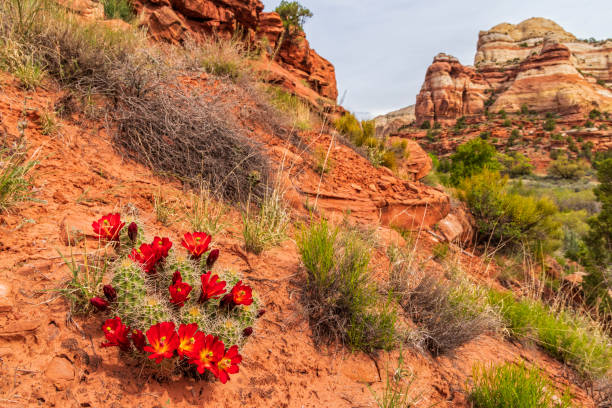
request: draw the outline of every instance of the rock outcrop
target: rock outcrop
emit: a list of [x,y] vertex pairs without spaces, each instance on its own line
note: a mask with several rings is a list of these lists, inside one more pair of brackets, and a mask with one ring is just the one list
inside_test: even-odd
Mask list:
[[152,38],[161,41],[180,43],[190,38],[197,41],[214,34],[224,37],[229,37],[238,33],[243,35],[248,41],[260,41],[265,52],[272,61],[261,64],[256,67],[265,72],[268,81],[279,84],[314,104],[319,106],[317,99],[321,97],[328,99],[327,103],[335,103],[338,94],[334,66],[312,49],[302,31],[287,32],[278,13],[263,13],[263,3],[259,0],[135,0],[134,4],[143,25],[147,27]]
[[586,113],[595,108],[603,111],[612,110],[612,48],[612,40],[598,42],[579,40],[549,19],[533,18],[516,25],[506,23],[500,24],[487,31],[480,31],[474,66],[463,66],[456,58],[443,54],[437,54],[427,72],[426,77],[416,102],[416,119],[419,124],[426,120],[450,124],[461,116],[478,116],[483,114],[487,105],[492,110],[518,111],[523,105],[536,112],[554,112],[565,116]]
[[231,36],[239,29],[244,31],[244,35],[253,38],[259,22],[259,15],[263,9],[263,3],[259,0],[134,0],[133,4],[141,19],[142,24],[147,26],[152,38],[175,43],[184,41],[190,36],[196,39],[203,35],[209,35],[214,32],[222,36]]
[[416,121],[415,110],[415,105],[410,105],[410,106],[382,115],[375,117],[374,119],[376,127],[376,134],[382,138],[398,131],[403,127],[411,124]]
[[334,101],[338,96],[334,65],[316,53],[310,46],[303,31],[292,31],[288,33],[285,29],[279,15],[274,12],[260,14],[260,22],[257,32],[258,38],[264,40],[268,53],[277,63],[288,71],[300,81],[304,82],[319,95]]

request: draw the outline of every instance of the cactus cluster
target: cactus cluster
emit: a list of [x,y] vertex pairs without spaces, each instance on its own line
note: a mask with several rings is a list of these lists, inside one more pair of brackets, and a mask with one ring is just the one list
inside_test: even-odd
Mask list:
[[[138,221],[126,220],[125,226],[114,239],[117,257],[110,266],[110,286],[113,293],[112,300],[105,291],[108,302],[98,298],[106,304],[104,310],[110,310],[111,315],[118,316],[130,331],[146,331],[153,326],[165,322],[172,322],[176,327],[195,323],[203,333],[214,335],[225,344],[237,346],[241,348],[252,331],[259,312],[260,301],[256,294],[252,293],[252,303],[235,305],[229,299],[231,290],[237,283],[240,288],[241,276],[230,270],[217,270],[214,265],[218,252],[209,257],[212,250],[207,248],[211,237],[206,242],[206,251],[193,256],[184,240],[185,252],[180,248],[170,247],[166,256],[161,256],[149,274],[143,268],[142,259],[137,256],[142,246],[152,248],[163,239],[156,237],[149,246],[143,226]],[[202,290],[201,276],[211,271],[221,281],[225,281],[227,295],[214,297],[203,301],[200,297]],[[182,306],[172,302],[169,289],[176,278],[176,271],[180,272],[180,277],[192,290]],[[156,364],[160,371],[167,372],[170,366],[173,370],[194,371],[184,360],[175,359],[174,363]],[[145,353],[133,352],[134,356],[148,361]]]

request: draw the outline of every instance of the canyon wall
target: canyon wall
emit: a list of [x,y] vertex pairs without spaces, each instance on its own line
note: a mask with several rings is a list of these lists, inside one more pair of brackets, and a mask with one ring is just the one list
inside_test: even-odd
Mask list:
[[612,111],[612,40],[598,41],[580,40],[551,20],[540,18],[531,18],[516,25],[503,23],[479,34],[474,66],[463,66],[456,58],[443,54],[438,54],[427,71],[425,81],[417,98],[415,110],[418,125],[426,120],[452,124],[460,116],[479,116],[484,114],[486,107],[495,112],[503,109],[510,112],[520,110],[523,105],[536,112],[554,112],[565,116],[586,114],[591,110]]

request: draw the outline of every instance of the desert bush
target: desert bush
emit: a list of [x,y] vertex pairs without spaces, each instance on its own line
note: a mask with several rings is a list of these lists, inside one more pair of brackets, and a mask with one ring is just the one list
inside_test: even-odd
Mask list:
[[545,121],[543,125],[543,129],[546,131],[554,131],[554,130],[556,126],[556,122],[554,118],[552,117],[548,117]]
[[508,127],[512,126],[512,123],[510,119],[505,119],[502,124],[503,127]]
[[590,229],[585,238],[587,250],[583,255],[582,263],[588,266],[588,274],[583,282],[583,287],[589,304],[593,306],[606,316],[612,316],[612,297],[610,293],[612,286],[612,159],[609,158],[597,163],[597,178],[600,184],[593,190],[601,206],[601,211],[587,221]]
[[[85,23],[49,2],[44,2],[45,8],[39,9],[24,33],[16,8],[17,0],[0,3],[0,37],[4,42],[13,41],[23,55],[31,55],[34,61],[44,67],[47,73],[79,98],[89,98],[93,95],[103,96],[108,103],[108,122],[116,146],[126,152],[128,156],[149,166],[162,174],[176,176],[189,184],[195,185],[203,178],[224,198],[233,201],[244,201],[251,194],[262,198],[265,190],[263,186],[268,179],[268,160],[259,144],[243,133],[234,123],[233,102],[227,98],[236,88],[230,83],[223,82],[215,92],[184,86],[179,81],[178,70],[184,70],[187,62],[186,52],[171,47],[151,45],[144,34],[136,30],[116,31],[95,22]],[[250,180],[255,172],[264,183],[252,187]]]
[[341,230],[332,227],[324,220],[302,227],[298,235],[297,241],[302,261],[308,273],[302,296],[314,336],[319,341],[337,341],[356,349],[367,351],[392,348],[395,342],[395,331],[396,313],[391,303],[377,296],[376,288],[370,278],[369,267],[371,248],[358,232]]
[[533,167],[530,162],[528,158],[520,153],[516,152],[513,152],[507,155],[500,153],[496,156],[502,167],[501,173],[513,177],[523,176],[531,174]]
[[258,254],[271,247],[280,244],[286,237],[286,232],[290,220],[289,213],[285,205],[283,195],[277,188],[264,196],[257,210],[253,212],[250,207],[251,203],[249,202],[242,216],[243,224],[243,238],[245,243],[245,247],[248,251]]
[[153,203],[154,211],[156,216],[156,220],[165,226],[169,226],[174,218],[175,212],[171,202],[165,199],[160,189],[153,197]]
[[425,120],[421,123],[420,128],[423,129],[431,129],[431,124],[429,120]]
[[427,275],[420,278],[417,283],[400,302],[401,305],[407,314],[418,327],[421,340],[425,348],[435,355],[446,353],[451,351],[484,333],[498,330],[500,326],[499,319],[496,314],[483,300],[484,290],[466,282],[443,282],[432,276]]
[[496,148],[480,138],[476,138],[457,147],[456,152],[451,155],[450,177],[453,185],[458,185],[462,179],[478,173],[487,168],[492,169],[496,169],[500,166],[495,158]]
[[486,170],[462,181],[457,190],[458,195],[467,205],[475,219],[480,242],[489,244],[512,247],[524,245],[533,250],[548,252],[554,249],[558,244],[555,240],[561,237],[560,226],[551,218],[557,211],[555,204],[547,197],[538,198],[520,195],[507,190],[507,177],[502,177],[496,172]]
[[534,408],[571,407],[571,396],[565,393],[561,399],[552,392],[554,388],[549,380],[541,374],[537,368],[527,368],[523,365],[517,365],[510,363],[488,368],[476,365],[473,369],[473,386],[470,392],[470,398],[475,408]]
[[134,18],[135,14],[131,4],[129,0],[101,0],[104,7],[104,13],[106,18],[113,19],[121,19],[129,23]]
[[517,299],[510,293],[503,293],[491,290],[488,296],[490,304],[498,309],[509,332],[514,336],[533,340],[556,358],[574,367],[582,374],[588,377],[598,378],[606,375],[612,364],[612,355],[611,340],[600,326],[588,317],[560,306],[552,308],[538,300],[526,299]]
[[362,146],[365,140],[361,126],[359,121],[352,113],[346,113],[336,120],[335,124],[335,128],[341,133],[349,138],[354,144],[358,146]]
[[306,20],[307,19],[312,17],[313,15],[311,11],[300,4],[296,1],[292,1],[282,0],[275,10],[280,16],[284,26],[287,30],[294,29],[301,31],[303,31],[303,26]]
[[549,164],[548,173],[551,177],[565,179],[578,179],[586,175],[586,172],[588,168],[588,164],[583,161],[570,161],[566,155],[562,155]]
[[22,202],[27,201],[33,198],[33,193],[31,187],[31,173],[33,169],[37,164],[36,158],[38,150],[34,152],[31,156],[28,156],[25,143],[21,142],[17,142],[14,146],[6,147],[0,146],[0,213],[7,212],[12,207]]

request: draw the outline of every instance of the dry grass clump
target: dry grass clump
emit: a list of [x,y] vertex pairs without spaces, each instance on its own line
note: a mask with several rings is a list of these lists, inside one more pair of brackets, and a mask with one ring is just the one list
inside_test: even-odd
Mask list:
[[425,273],[415,262],[413,254],[395,247],[389,247],[388,254],[392,265],[389,277],[390,287],[406,314],[418,327],[416,335],[412,336],[416,346],[425,348],[435,355],[446,353],[457,348],[484,333],[499,330],[501,326],[500,318],[497,313],[486,301],[486,290],[459,278],[454,278],[449,281],[443,281],[439,278]]
[[18,143],[13,146],[7,147],[0,144],[0,213],[7,212],[12,207],[21,202],[32,199],[33,195],[31,188],[31,172],[38,162],[34,159],[38,152],[38,150],[32,155],[28,157],[26,147],[24,143]]
[[[144,33],[136,31],[115,31],[100,24],[85,24],[51,2],[44,0],[10,0],[0,4],[0,43],[5,47],[0,53],[0,62],[12,72],[18,72],[31,61],[41,67],[44,73],[72,91],[87,107],[92,100],[104,100],[108,108],[99,112],[105,115],[117,146],[134,159],[165,175],[175,176],[190,184],[204,180],[226,199],[233,201],[245,201],[249,193],[256,197],[262,197],[268,177],[268,159],[259,145],[234,123],[237,118],[247,118],[255,115],[272,116],[273,109],[257,99],[249,108],[236,110],[236,103],[230,96],[237,93],[252,94],[255,90],[223,82],[215,92],[194,89],[193,84],[186,86],[177,78],[189,74],[187,52],[168,46],[149,44]],[[226,48],[218,45],[216,53],[205,49],[201,50],[202,60],[221,61],[225,57],[219,53]],[[225,75],[217,63],[202,63],[203,69],[210,70],[219,75]],[[250,181],[254,176],[263,182],[257,186],[251,186]]]

